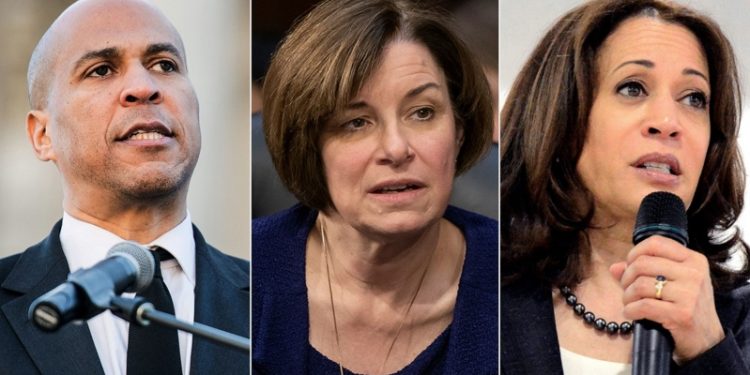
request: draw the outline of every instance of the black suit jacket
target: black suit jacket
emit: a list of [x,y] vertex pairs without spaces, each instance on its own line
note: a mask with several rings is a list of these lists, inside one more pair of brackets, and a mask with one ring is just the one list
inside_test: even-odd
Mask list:
[[[562,366],[554,317],[551,288],[535,281],[526,279],[501,287],[501,374],[506,375],[522,374],[563,375]],[[750,374],[748,366],[750,362],[750,287],[746,286],[727,293],[715,293],[714,297],[716,308],[726,336],[720,343],[683,366],[677,366],[673,361],[671,374]],[[586,327],[581,322],[581,329],[591,329]]]
[[[0,374],[104,374],[87,324],[68,324],[53,334],[38,330],[27,317],[27,312],[33,300],[66,280],[69,271],[59,238],[61,221],[56,224],[47,238],[23,252],[0,260]],[[195,321],[243,336],[249,337],[249,265],[247,261],[225,255],[206,243],[197,228],[193,227],[196,247]],[[249,370],[249,357],[246,353],[215,344],[196,336],[192,341],[191,374],[247,374]]]

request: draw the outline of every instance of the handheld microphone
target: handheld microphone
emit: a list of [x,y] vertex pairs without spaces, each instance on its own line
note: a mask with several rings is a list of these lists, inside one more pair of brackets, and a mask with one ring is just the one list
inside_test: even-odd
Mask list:
[[[653,235],[660,235],[674,240],[686,247],[688,240],[688,223],[684,204],[678,196],[668,192],[655,192],[646,196],[641,203],[637,216],[633,237],[633,243],[637,244]],[[669,374],[672,354],[674,343],[670,333],[658,323],[644,319],[635,322],[633,344],[633,360],[632,375],[646,375]]]
[[112,247],[108,252],[106,258],[88,269],[81,269],[69,275],[67,281],[36,299],[31,305],[28,312],[29,318],[38,327],[47,331],[55,331],[71,320],[88,319],[110,307],[110,302],[113,296],[126,292],[138,292],[149,286],[153,278],[155,267],[154,259],[148,250],[133,242],[122,242]]

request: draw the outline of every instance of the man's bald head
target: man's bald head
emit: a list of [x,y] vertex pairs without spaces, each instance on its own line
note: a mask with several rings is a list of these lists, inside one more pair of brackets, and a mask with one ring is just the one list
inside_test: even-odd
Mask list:
[[108,18],[115,15],[119,17],[128,16],[133,20],[133,27],[137,28],[140,23],[149,22],[156,20],[162,24],[174,39],[181,58],[185,61],[184,46],[180,37],[175,28],[162,12],[153,5],[142,0],[79,0],[66,9],[52,24],[39,41],[31,56],[27,76],[27,82],[30,106],[32,110],[40,110],[46,108],[51,88],[54,78],[61,75],[60,68],[60,58],[78,58],[64,54],[68,46],[76,41],[75,35],[100,32],[102,27],[106,27]]

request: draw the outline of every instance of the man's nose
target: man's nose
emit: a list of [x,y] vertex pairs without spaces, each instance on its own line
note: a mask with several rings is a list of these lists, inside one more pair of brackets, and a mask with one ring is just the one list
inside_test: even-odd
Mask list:
[[149,70],[142,66],[138,66],[129,70],[126,75],[123,89],[120,96],[120,103],[124,106],[129,106],[143,104],[157,104],[161,102],[163,98],[156,81]]

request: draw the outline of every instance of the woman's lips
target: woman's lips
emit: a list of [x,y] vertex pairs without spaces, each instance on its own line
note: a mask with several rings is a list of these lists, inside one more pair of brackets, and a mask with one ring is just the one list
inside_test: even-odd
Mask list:
[[375,194],[391,194],[396,193],[423,188],[425,187],[425,184],[418,180],[414,179],[400,179],[394,180],[383,181],[376,184],[368,189],[368,193]]
[[678,176],[682,174],[679,161],[674,155],[658,153],[650,153],[640,157],[638,160],[630,165],[634,167],[644,169],[650,171]]
[[673,186],[677,185],[680,181],[680,176],[671,173],[660,168],[650,168],[635,167],[636,174],[647,182],[651,184],[666,186]]
[[630,165],[634,168],[637,175],[648,183],[662,186],[673,187],[677,185],[681,180],[682,173],[679,161],[674,155],[666,153],[658,153],[654,152],[642,156]]
[[380,183],[368,190],[368,195],[380,201],[391,203],[405,203],[410,201],[421,195],[425,189],[425,185],[418,181],[408,180],[410,181],[393,181]]
[[374,190],[372,193],[377,194],[390,194],[399,193],[420,188],[420,187],[413,184],[400,184],[398,185],[394,185],[388,186]]

